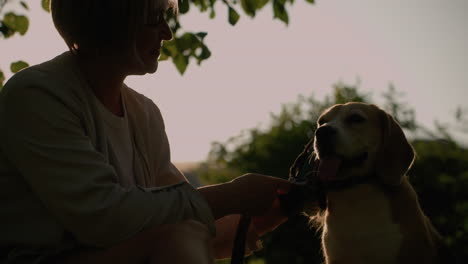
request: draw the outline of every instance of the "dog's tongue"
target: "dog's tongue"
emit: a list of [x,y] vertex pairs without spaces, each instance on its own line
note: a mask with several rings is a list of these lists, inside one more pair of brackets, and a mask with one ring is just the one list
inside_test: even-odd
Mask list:
[[320,180],[325,181],[335,180],[337,175],[338,170],[341,163],[341,159],[337,157],[327,157],[320,159],[320,161],[318,171],[318,175],[320,179]]

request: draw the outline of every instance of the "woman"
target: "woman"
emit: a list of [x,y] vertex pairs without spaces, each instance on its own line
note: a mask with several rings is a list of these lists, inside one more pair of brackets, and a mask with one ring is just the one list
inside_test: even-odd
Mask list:
[[0,94],[0,234],[0,263],[212,263],[215,257],[227,257],[232,246],[233,236],[239,214],[249,214],[255,217],[248,236],[248,252],[258,248],[258,236],[270,231],[286,219],[279,213],[277,193],[289,191],[289,182],[277,178],[255,174],[247,174],[227,183],[194,189],[170,161],[170,152],[162,117],[156,105],[149,99],[126,86],[123,82],[128,75],[140,75],[156,72],[162,41],[172,39],[172,34],[164,17],[167,8],[177,9],[177,2],[173,0],[51,0],[51,12],[55,26],[70,50],[49,61],[23,70],[9,80]]

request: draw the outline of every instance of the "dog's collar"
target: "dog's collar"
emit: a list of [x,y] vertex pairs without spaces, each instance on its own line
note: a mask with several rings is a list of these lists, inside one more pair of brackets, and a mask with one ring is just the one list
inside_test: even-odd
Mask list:
[[318,204],[321,210],[325,210],[327,206],[327,193],[331,191],[339,191],[348,189],[360,184],[375,183],[376,175],[374,174],[369,174],[369,175],[357,177],[352,177],[340,180],[331,180],[321,181],[322,185],[319,191],[318,196]]

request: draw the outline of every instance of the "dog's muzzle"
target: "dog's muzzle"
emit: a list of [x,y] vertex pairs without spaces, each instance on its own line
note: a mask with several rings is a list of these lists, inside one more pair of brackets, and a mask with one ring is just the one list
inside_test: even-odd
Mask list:
[[[368,153],[364,152],[351,158],[344,158],[335,154],[333,148],[328,149],[329,153],[320,149],[320,153],[321,159],[319,160],[314,151],[314,138],[305,147],[303,151],[296,159],[290,170],[289,181],[293,183],[291,190],[286,194],[280,196],[281,205],[282,209],[287,216],[295,215],[305,211],[304,208],[306,204],[314,206],[323,210],[327,208],[327,192],[334,190],[340,190],[352,187],[358,184],[365,183],[373,180],[374,175],[367,175],[363,177],[351,177],[344,179],[338,177],[338,170],[359,166],[368,159]],[[317,141],[326,142],[325,145],[321,145],[322,148],[326,148],[333,147],[334,137],[333,133],[334,129],[330,127],[324,126],[318,129],[316,135]]]

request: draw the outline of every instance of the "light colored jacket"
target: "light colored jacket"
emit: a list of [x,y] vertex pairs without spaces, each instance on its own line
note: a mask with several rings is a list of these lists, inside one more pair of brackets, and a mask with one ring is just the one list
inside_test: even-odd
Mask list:
[[134,170],[137,186],[127,189],[122,188],[109,159],[110,147],[107,143],[103,122],[96,107],[93,93],[80,72],[74,57],[69,51],[49,61],[23,70],[12,77],[6,84],[0,94],[0,248],[21,246],[43,248],[53,248],[69,243],[100,247],[110,246],[129,237],[148,226],[172,223],[187,219],[194,219],[204,223],[214,232],[214,221],[212,213],[205,200],[190,184],[183,182],[164,188],[158,188],[170,178],[185,179],[170,161],[169,145],[160,111],[151,100],[127,87],[121,92],[125,99],[130,127],[134,132]]

